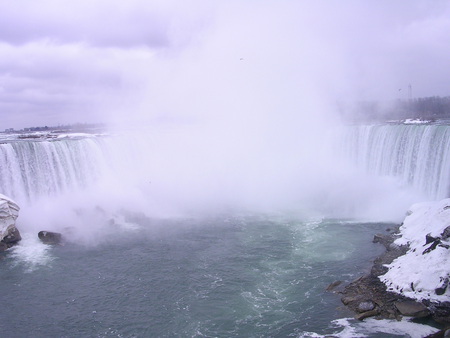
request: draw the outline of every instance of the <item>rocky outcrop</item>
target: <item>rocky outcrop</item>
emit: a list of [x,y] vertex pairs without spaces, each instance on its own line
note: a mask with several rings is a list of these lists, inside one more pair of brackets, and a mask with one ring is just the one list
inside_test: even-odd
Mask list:
[[43,243],[52,245],[61,244],[62,240],[62,236],[60,233],[47,231],[40,231],[38,234],[39,239],[43,242]]
[[0,194],[0,252],[5,250],[16,244],[21,238],[20,234],[15,224],[20,208],[14,201],[4,195]]
[[450,226],[450,198],[439,201],[418,203],[411,206],[409,215],[405,219],[399,230],[400,236],[392,244],[407,247],[407,252],[386,265],[388,271],[379,277],[383,283],[387,285],[388,290],[419,301],[429,300],[435,303],[450,303],[450,290],[448,286],[450,277],[450,242],[449,238]]
[[401,314],[405,316],[408,316],[416,318],[421,318],[428,317],[431,313],[431,311],[422,303],[421,303],[414,301],[407,300],[403,301],[399,301],[395,303],[395,306],[400,313]]
[[[408,251],[408,247],[396,245],[394,242],[397,237],[395,234],[389,235],[378,234],[374,236],[373,242],[383,244],[386,249],[385,253],[380,256],[375,260],[371,271],[368,275],[362,276],[345,286],[341,286],[340,282],[331,283],[327,290],[343,295],[341,298],[342,303],[355,312],[355,319],[362,320],[369,317],[375,317],[379,319],[399,319],[404,316],[416,318],[430,317],[445,327],[450,324],[450,304],[443,302],[432,302],[428,300],[424,300],[420,301],[409,298],[399,293],[388,291],[387,286],[380,280],[379,276],[383,275],[387,270],[386,265],[391,263],[397,258],[403,255]],[[449,282],[446,280],[442,280],[442,288],[447,288]]]

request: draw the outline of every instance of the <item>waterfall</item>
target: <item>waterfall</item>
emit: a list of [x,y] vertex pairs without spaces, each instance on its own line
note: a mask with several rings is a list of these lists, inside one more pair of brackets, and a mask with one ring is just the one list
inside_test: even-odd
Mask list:
[[[348,209],[350,214],[368,210],[373,206],[373,214],[383,216],[381,204],[390,206],[402,215],[402,208],[422,199],[441,199],[449,196],[450,176],[450,125],[373,125],[344,127],[342,142],[337,142],[344,153],[320,154],[297,150],[290,142],[288,152],[284,153],[279,149],[251,148],[236,149],[221,142],[219,150],[213,143],[203,142],[208,138],[198,137],[191,141],[195,133],[178,134],[170,132],[159,135],[155,133],[69,137],[43,140],[37,139],[7,139],[0,142],[0,193],[15,199],[22,207],[25,203],[33,206],[39,200],[47,206],[68,205],[76,199],[78,205],[90,202],[94,205],[122,205],[124,201],[149,212],[184,209],[209,208],[215,206],[261,208],[294,208],[318,209],[322,214],[335,213],[344,218]],[[398,183],[407,189],[398,189]],[[299,143],[297,147],[304,147],[304,143]],[[63,203],[63,197],[71,201]]]
[[56,196],[60,193],[88,186],[97,179],[106,168],[106,161],[104,139],[97,137],[88,137],[77,139],[45,140],[14,140],[0,144],[0,191],[4,194],[22,202],[29,202],[43,196]]
[[357,167],[373,175],[390,176],[398,178],[402,183],[419,191],[432,200],[450,197],[450,125],[398,125],[381,125],[351,126],[347,128],[343,147],[346,154]]

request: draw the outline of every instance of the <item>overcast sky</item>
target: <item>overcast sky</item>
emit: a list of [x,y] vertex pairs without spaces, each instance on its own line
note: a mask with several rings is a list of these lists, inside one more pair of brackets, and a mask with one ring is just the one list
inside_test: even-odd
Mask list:
[[0,0],[0,129],[82,122],[97,122],[182,123],[195,120],[221,119],[225,116],[253,118],[259,114],[276,117],[280,111],[289,116],[300,111],[309,115],[321,110],[330,110],[335,100],[358,100],[406,98],[409,83],[414,96],[450,95],[450,1],[387,1],[255,1],[214,0],[209,1],[89,0],[66,1],[52,0]]

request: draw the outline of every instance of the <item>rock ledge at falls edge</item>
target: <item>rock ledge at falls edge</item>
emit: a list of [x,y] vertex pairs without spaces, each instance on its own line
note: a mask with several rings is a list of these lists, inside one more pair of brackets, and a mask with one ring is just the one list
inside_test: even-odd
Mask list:
[[10,198],[0,194],[0,252],[4,251],[14,245],[21,240],[21,236],[15,224],[17,218],[19,213],[20,207]]

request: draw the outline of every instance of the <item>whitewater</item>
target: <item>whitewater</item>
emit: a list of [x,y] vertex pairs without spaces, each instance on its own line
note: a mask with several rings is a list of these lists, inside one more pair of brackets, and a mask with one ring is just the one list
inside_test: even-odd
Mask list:
[[[351,281],[370,268],[370,263],[383,249],[370,243],[374,233],[383,232],[402,220],[408,207],[417,201],[438,200],[449,196],[450,176],[450,126],[437,124],[415,125],[383,125],[343,127],[320,136],[321,144],[284,148],[282,143],[266,144],[255,138],[244,144],[230,140],[231,145],[214,141],[225,139],[223,135],[200,134],[193,138],[192,134],[173,130],[125,133],[40,135],[39,139],[5,135],[0,144],[0,192],[14,199],[22,207],[17,225],[25,238],[20,244],[3,255],[0,264],[3,270],[1,288],[3,302],[12,306],[0,322],[1,330],[23,336],[32,332],[36,336],[278,336],[318,337],[331,334],[344,337],[423,336],[431,327],[407,322],[400,326],[372,322],[358,323],[346,318],[353,316],[341,307],[339,298],[323,290],[334,280]],[[50,247],[39,242],[36,235],[39,230],[59,231],[67,238],[64,247]]]

